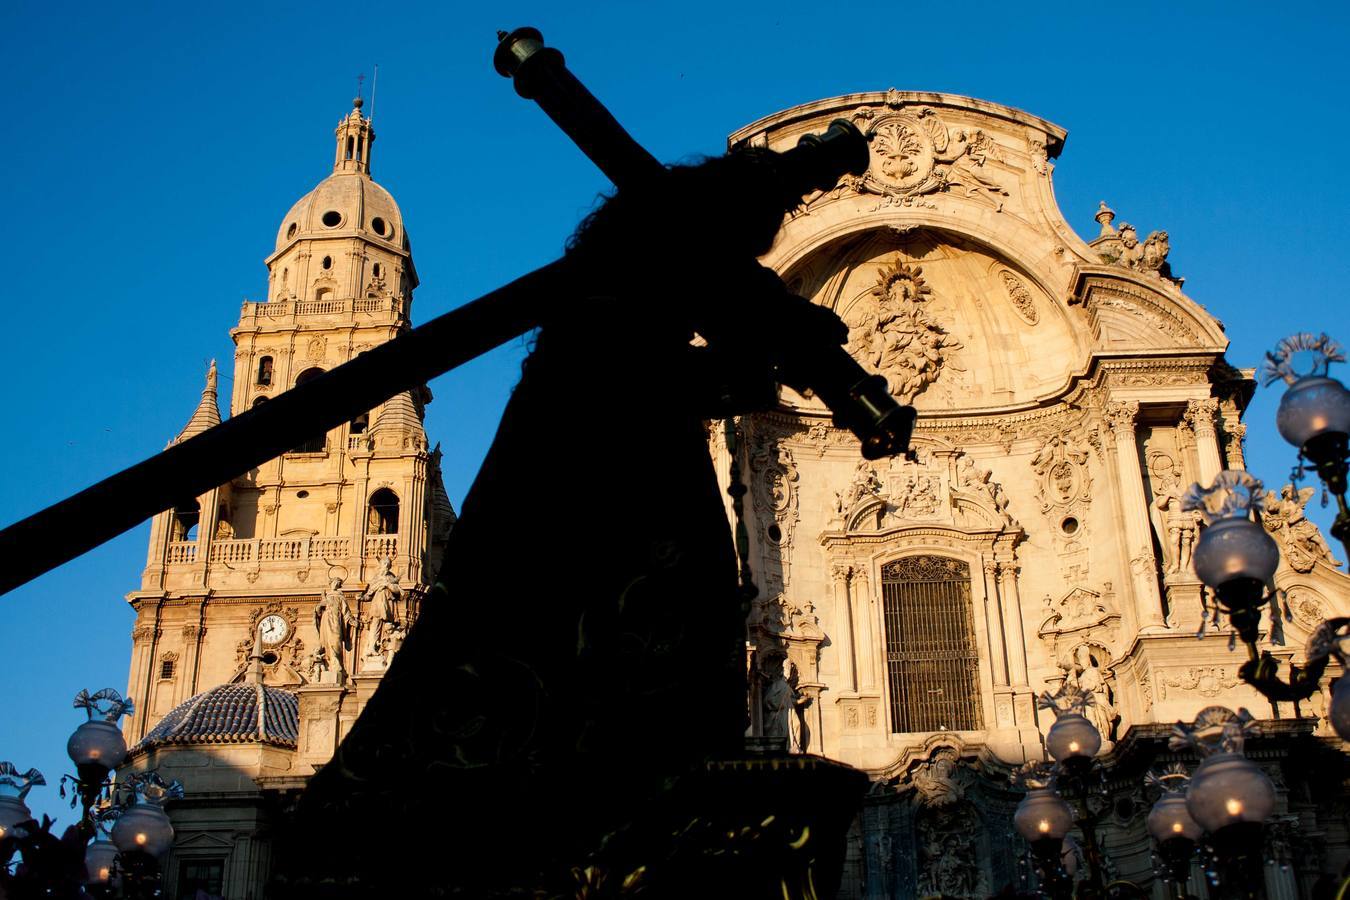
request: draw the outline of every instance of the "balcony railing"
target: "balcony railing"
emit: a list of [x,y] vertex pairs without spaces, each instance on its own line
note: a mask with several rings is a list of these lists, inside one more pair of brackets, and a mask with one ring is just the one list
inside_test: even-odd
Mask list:
[[193,541],[171,541],[168,546],[168,563],[195,563],[197,552],[197,543]]
[[401,301],[397,297],[357,298],[292,301],[278,301],[264,302],[244,301],[240,318],[258,318],[270,320],[287,319],[299,317],[326,315],[365,314],[369,315],[388,314],[397,316],[401,309]]
[[[210,543],[209,557],[211,562],[233,565],[255,563],[288,562],[314,560],[334,560],[350,558],[353,540],[346,537],[313,537],[305,538],[215,540]],[[396,535],[377,535],[365,538],[364,550],[366,558],[395,557],[398,551],[398,539]],[[168,553],[168,563],[194,563],[197,559],[197,544],[193,542],[170,542]]]

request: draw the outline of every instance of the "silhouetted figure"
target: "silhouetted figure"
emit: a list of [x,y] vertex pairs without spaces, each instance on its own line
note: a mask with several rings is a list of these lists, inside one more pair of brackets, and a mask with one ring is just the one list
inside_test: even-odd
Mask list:
[[[759,158],[736,154],[672,172],[660,182],[609,200],[585,222],[567,251],[576,275],[571,291],[551,299],[556,314],[543,326],[447,547],[441,578],[377,691],[330,764],[314,777],[278,852],[288,896],[302,896],[296,877],[336,895],[349,875],[362,879],[357,895],[401,890],[413,895],[456,888],[464,896],[492,896],[546,885],[563,888],[608,835],[637,835],[670,795],[672,785],[713,758],[740,755],[746,722],[742,612],[731,536],[707,448],[706,418],[770,404],[783,350],[809,336],[842,345],[848,331],[834,314],[787,294],[775,275],[753,263],[750,253],[767,249],[785,208]],[[709,346],[690,345],[696,331]],[[723,386],[738,385],[730,403]]]

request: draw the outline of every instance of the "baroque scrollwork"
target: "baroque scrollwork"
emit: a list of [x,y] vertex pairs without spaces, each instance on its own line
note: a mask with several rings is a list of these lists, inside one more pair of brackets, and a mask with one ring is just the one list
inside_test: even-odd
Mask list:
[[850,328],[849,350],[854,356],[886,378],[891,393],[903,403],[910,403],[936,381],[945,369],[964,371],[952,361],[953,352],[965,346],[925,312],[925,305],[931,298],[931,289],[924,280],[921,267],[899,260],[879,270],[877,283],[868,296],[860,301],[861,313],[854,313]]
[[1079,503],[1085,503],[1091,500],[1091,477],[1088,466],[1090,447],[1086,439],[1069,435],[1051,434],[1032,457],[1031,465],[1036,477],[1036,495],[1041,504],[1042,512],[1048,513],[1057,508],[1066,508]]
[[1028,324],[1035,325],[1039,320],[1039,315],[1033,298],[1030,292],[1019,278],[1010,271],[1002,270],[999,274],[1008,296],[1015,310]]
[[982,130],[950,129],[931,108],[922,107],[916,110],[901,109],[877,115],[872,110],[860,110],[857,116],[872,141],[872,164],[856,185],[859,191],[883,196],[883,202],[909,206],[923,196],[944,191],[1000,209],[1009,191],[991,176],[987,164],[991,160],[1001,164],[1006,160],[1001,146]]

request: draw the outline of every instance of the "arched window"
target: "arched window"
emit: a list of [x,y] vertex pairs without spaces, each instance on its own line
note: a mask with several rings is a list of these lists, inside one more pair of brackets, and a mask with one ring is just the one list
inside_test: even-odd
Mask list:
[[399,499],[392,491],[386,488],[381,488],[372,494],[369,501],[367,530],[368,534],[385,535],[393,535],[398,533],[399,517]]
[[974,630],[969,564],[959,560],[936,556],[912,556],[888,563],[881,569],[892,732],[897,733],[974,730],[982,728],[977,649]]
[[197,501],[193,500],[177,504],[173,510],[172,517],[171,540],[176,542],[187,541],[195,541],[197,537],[197,528],[200,518],[200,507]]
[[273,359],[269,356],[264,356],[259,359],[256,380],[257,386],[267,386],[272,383],[273,371]]
[[315,295],[316,302],[322,302],[334,300],[335,293],[332,287],[325,286],[317,289]]
[[[326,433],[320,433],[297,446],[292,452],[299,453],[320,453],[326,450]],[[304,371],[296,378],[295,385],[299,386],[322,374],[324,370],[317,367],[312,367]]]

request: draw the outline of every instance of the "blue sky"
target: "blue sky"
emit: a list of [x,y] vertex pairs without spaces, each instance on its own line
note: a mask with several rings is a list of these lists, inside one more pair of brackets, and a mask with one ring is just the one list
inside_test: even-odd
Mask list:
[[[519,99],[489,65],[496,29],[532,23],[567,54],[570,66],[656,156],[668,161],[721,151],[727,132],[778,109],[831,95],[892,87],[962,93],[1018,107],[1067,127],[1070,135],[1054,175],[1059,204],[1081,235],[1095,234],[1092,214],[1102,198],[1143,232],[1166,228],[1187,292],[1226,322],[1234,365],[1252,365],[1286,332],[1326,329],[1350,341],[1345,302],[1350,266],[1341,232],[1350,204],[1342,157],[1350,142],[1344,62],[1350,23],[1345,7],[1250,4],[684,4],[664,10],[651,4],[348,4],[9,4],[0,9],[0,54],[8,77],[0,155],[7,208],[0,227],[11,260],[1,284],[9,331],[0,361],[7,410],[0,443],[0,523],[6,524],[157,451],[178,431],[196,403],[208,358],[230,359],[240,299],[264,296],[266,256],[285,210],[330,170],[332,130],[349,105],[357,74],[379,63],[374,174],[402,206],[422,281],[412,314],[421,322],[553,258],[606,183],[533,105]],[[123,599],[144,566],[147,528],[143,526],[2,599],[7,639],[0,758],[43,769],[52,783],[30,795],[32,808],[71,820],[55,795],[78,688],[125,687],[132,616]],[[457,507],[477,469],[524,352],[518,342],[435,382],[427,426],[444,448],[447,487]],[[1295,456],[1272,429],[1277,392],[1261,389],[1249,413],[1248,465],[1269,483],[1282,484]]]

